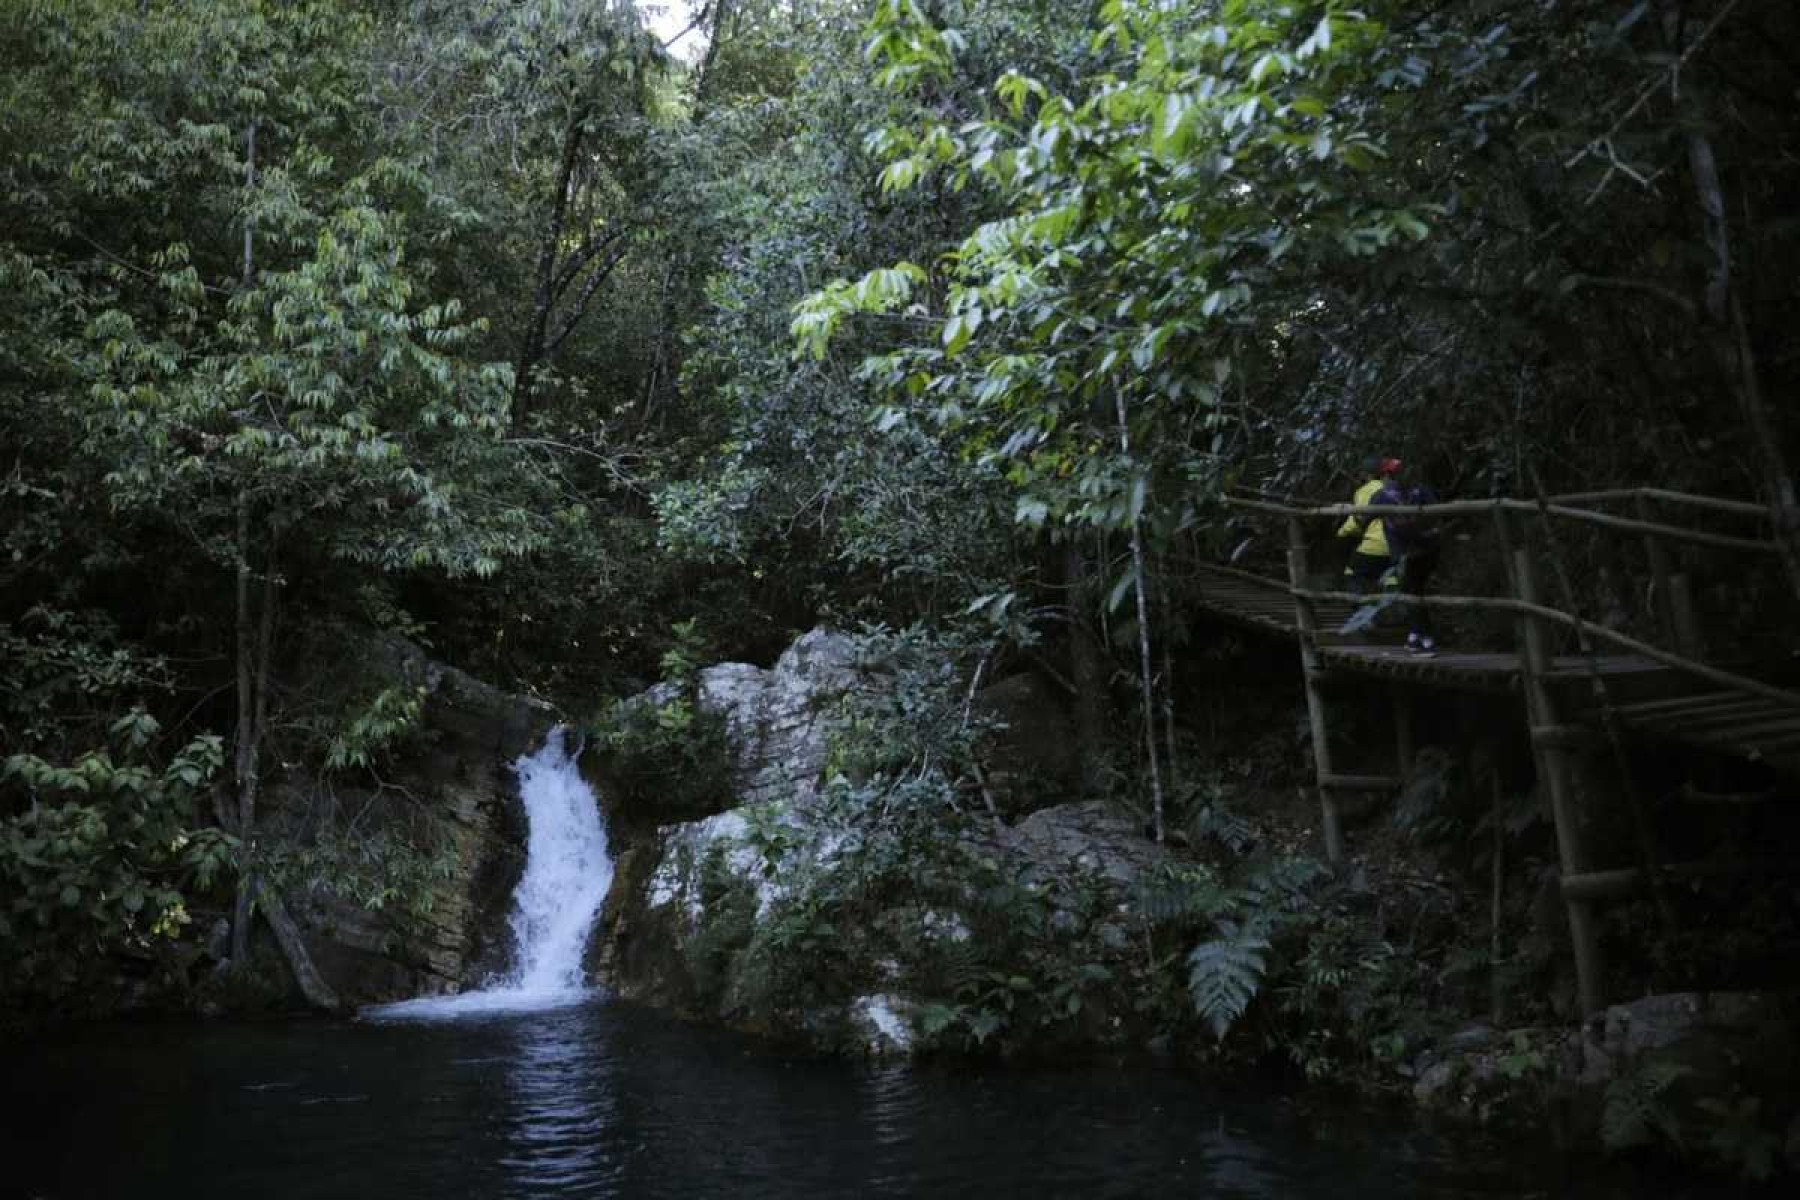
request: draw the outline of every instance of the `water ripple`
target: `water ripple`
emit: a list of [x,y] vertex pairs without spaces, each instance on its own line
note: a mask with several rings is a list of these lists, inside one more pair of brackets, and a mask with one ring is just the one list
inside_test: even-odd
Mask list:
[[460,1020],[198,1026],[171,1036],[73,1034],[18,1049],[0,1083],[22,1151],[8,1155],[9,1186],[50,1197],[218,1197],[293,1200],[348,1196],[671,1199],[692,1197],[883,1196],[1186,1196],[1358,1200],[1541,1195],[1634,1196],[1640,1182],[1619,1174],[1576,1175],[1544,1149],[1441,1136],[1364,1109],[1301,1109],[1278,1091],[1226,1092],[1168,1071],[872,1066],[791,1057],[760,1043],[670,1021],[606,1001],[531,1012],[487,1013]]

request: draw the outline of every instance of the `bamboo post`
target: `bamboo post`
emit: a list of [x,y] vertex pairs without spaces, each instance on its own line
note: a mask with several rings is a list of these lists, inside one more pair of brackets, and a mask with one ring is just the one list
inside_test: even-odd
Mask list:
[[1669,578],[1669,604],[1675,644],[1682,654],[1696,660],[1705,658],[1704,641],[1693,603],[1689,574],[1677,571]]
[[[1653,611],[1659,631],[1666,640],[1686,652],[1686,647],[1680,645],[1674,617],[1675,610],[1671,592],[1672,567],[1668,550],[1659,536],[1653,533],[1645,533],[1644,542],[1652,574],[1655,596]],[[1639,519],[1646,524],[1653,523],[1655,515],[1650,498],[1640,493],[1635,496],[1635,510]]]
[[1491,859],[1490,935],[1489,954],[1490,1018],[1496,1029],[1503,1025],[1505,1012],[1503,979],[1501,970],[1504,885],[1505,831],[1503,793],[1498,761],[1491,764]]
[[1397,764],[1395,774],[1402,782],[1410,776],[1415,756],[1411,694],[1405,690],[1397,690],[1392,699]]
[[[1316,646],[1316,617],[1312,602],[1303,596],[1295,594],[1296,621],[1321,811],[1327,862],[1336,865],[1343,859],[1343,840],[1340,814],[1334,789],[1326,782],[1333,776],[1325,702],[1320,683],[1322,668]],[[1308,549],[1303,522],[1296,517],[1288,520],[1289,544],[1287,561],[1291,585],[1298,590],[1306,589],[1308,567]]]
[[[1548,793],[1556,836],[1561,877],[1567,878],[1585,873],[1586,865],[1573,790],[1568,748],[1561,741],[1533,736],[1533,749],[1541,778]],[[1530,726],[1534,730],[1560,725],[1555,698],[1544,680],[1551,663],[1548,623],[1528,614],[1520,617],[1521,666]],[[1583,1018],[1596,1014],[1602,1006],[1603,969],[1594,910],[1588,899],[1564,896],[1577,974],[1578,1001]],[[1511,577],[1517,599],[1536,606],[1541,602],[1530,551],[1516,547],[1511,550],[1513,563]]]

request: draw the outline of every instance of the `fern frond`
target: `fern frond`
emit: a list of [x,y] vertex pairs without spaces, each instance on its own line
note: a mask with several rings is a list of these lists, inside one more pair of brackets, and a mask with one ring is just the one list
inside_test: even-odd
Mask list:
[[1256,842],[1256,829],[1249,821],[1233,812],[1221,801],[1214,801],[1198,807],[1190,821],[1188,830],[1191,841],[1196,845],[1208,841],[1214,842],[1236,856],[1244,854]]
[[934,946],[932,972],[946,995],[961,995],[968,991],[977,989],[985,974],[989,965],[977,939],[971,937],[959,940],[943,939]]
[[1152,925],[1168,925],[1213,918],[1236,907],[1242,898],[1235,890],[1225,887],[1212,872],[1202,867],[1182,870],[1158,872],[1143,878],[1138,886],[1135,907],[1139,914]]
[[1676,1063],[1650,1063],[1632,1075],[1613,1079],[1606,1088],[1601,1125],[1602,1141],[1610,1149],[1617,1150],[1645,1145],[1652,1142],[1652,1132],[1660,1132],[1678,1147],[1682,1144],[1677,1121],[1662,1102],[1662,1096],[1674,1082],[1691,1072],[1691,1068]]
[[1220,937],[1197,945],[1188,957],[1190,995],[1198,1013],[1221,1041],[1234,1022],[1244,1013],[1260,989],[1267,970],[1267,958],[1270,944],[1258,925],[1237,926],[1224,922]]
[[1248,900],[1266,909],[1294,910],[1307,902],[1309,890],[1328,872],[1317,860],[1301,857],[1286,857],[1262,864],[1245,882],[1244,893]]

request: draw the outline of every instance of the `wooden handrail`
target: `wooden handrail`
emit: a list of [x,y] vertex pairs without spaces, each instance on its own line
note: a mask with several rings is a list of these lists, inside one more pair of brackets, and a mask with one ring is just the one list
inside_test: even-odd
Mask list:
[[[1622,517],[1571,506],[1570,502],[1631,498],[1666,500],[1740,515],[1767,515],[1763,508],[1742,501],[1721,500],[1652,488],[1636,488],[1565,495],[1540,503],[1504,497],[1413,505],[1376,505],[1336,504],[1312,506],[1235,496],[1224,497],[1228,505],[1293,519],[1396,516],[1447,517],[1487,514],[1501,520],[1508,513],[1532,514],[1580,522],[1628,533],[1750,553],[1777,552],[1779,547],[1771,540],[1744,538],[1688,529],[1656,521]],[[1800,709],[1800,694],[1723,670],[1548,606],[1515,598],[1389,594],[1394,600],[1430,607],[1538,617],[1733,691]],[[1299,600],[1368,604],[1372,599],[1367,594],[1290,586],[1287,590]]]
[[1765,865],[1752,862],[1720,860],[1703,860],[1691,862],[1660,864],[1648,871],[1638,868],[1592,871],[1563,876],[1559,885],[1564,898],[1585,899],[1600,899],[1624,894],[1649,885],[1658,876],[1690,880],[1748,874]]
[[[1616,645],[1680,671],[1703,678],[1724,688],[1759,696],[1800,710],[1799,694],[1708,665],[1550,607],[1513,598],[1383,593],[1384,600],[1441,608],[1506,613],[1539,617],[1585,633],[1589,636]],[[1368,594],[1290,587],[1291,594],[1312,601],[1341,601],[1366,605],[1373,600]]]
[[1705,496],[1652,487],[1635,487],[1563,494],[1549,497],[1551,503],[1567,505],[1583,503],[1643,498],[1749,517],[1767,518],[1771,515],[1767,506],[1752,502]]
[[[1714,511],[1739,516],[1768,519],[1771,513],[1767,505],[1749,501],[1703,495],[1647,486],[1564,493],[1547,497],[1551,505],[1566,506],[1589,503],[1631,500],[1641,498]],[[1279,503],[1305,508],[1323,507],[1300,497],[1287,496],[1249,488],[1239,488],[1243,496],[1226,496],[1228,504],[1240,499]]]
[[1372,505],[1338,504],[1303,508],[1275,502],[1226,497],[1227,505],[1290,517],[1341,518],[1352,516],[1429,516],[1443,517],[1487,514],[1497,511],[1547,515],[1631,533],[1656,536],[1718,548],[1750,553],[1776,553],[1779,548],[1774,541],[1714,534],[1661,523],[1621,517],[1563,505],[1545,505],[1508,498],[1454,501],[1415,505]]
[[1284,594],[1288,592],[1288,585],[1269,577],[1236,567],[1208,562],[1204,567],[1208,571],[1244,580]]

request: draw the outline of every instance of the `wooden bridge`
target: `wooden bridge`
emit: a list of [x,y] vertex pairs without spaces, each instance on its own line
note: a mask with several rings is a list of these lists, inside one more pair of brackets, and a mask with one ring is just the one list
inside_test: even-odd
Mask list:
[[[1653,740],[1682,742],[1800,774],[1800,696],[1791,703],[1762,694],[1745,694],[1726,688],[1710,690],[1705,681],[1694,681],[1678,668],[1636,653],[1552,655],[1544,678],[1553,685],[1590,685],[1596,673],[1630,695],[1656,697],[1616,703],[1612,712],[1625,729]],[[1321,667],[1446,690],[1520,694],[1525,674],[1525,658],[1520,652],[1443,649],[1424,657],[1369,635],[1341,632],[1354,614],[1377,598],[1365,597],[1361,605],[1345,600],[1316,603],[1314,639]],[[1286,583],[1227,567],[1203,563],[1195,569],[1198,606],[1225,621],[1261,632],[1293,638],[1300,633],[1294,595]],[[1571,698],[1581,716],[1603,733],[1599,711],[1576,695]]]
[[[1739,536],[1700,527],[1702,521],[1769,519],[1763,506],[1651,489],[1634,489],[1528,500],[1500,499],[1414,506],[1307,505],[1266,497],[1234,496],[1228,502],[1248,516],[1284,518],[1287,526],[1286,580],[1217,564],[1198,568],[1198,604],[1225,622],[1297,641],[1305,685],[1327,856],[1336,862],[1344,853],[1338,802],[1345,793],[1397,791],[1413,761],[1411,703],[1416,688],[1520,695],[1539,775],[1553,817],[1583,1013],[1597,1012],[1604,999],[1594,903],[1656,883],[1659,876],[1718,872],[1719,863],[1642,863],[1632,868],[1597,869],[1585,845],[1574,794],[1573,755],[1633,740],[1675,741],[1800,775],[1800,694],[1706,660],[1686,574],[1677,568],[1682,545],[1761,555],[1779,551],[1772,538]],[[1343,590],[1342,580],[1314,572],[1309,526],[1350,516],[1427,519],[1480,517],[1490,527],[1507,580],[1507,596],[1354,594]],[[1581,617],[1562,546],[1565,526],[1621,532],[1641,537],[1652,583],[1650,620],[1660,636],[1645,640]],[[1402,685],[1394,695],[1395,770],[1375,773],[1340,772],[1332,760],[1326,682],[1338,675],[1366,676]],[[1407,605],[1505,617],[1513,625],[1512,648],[1497,650],[1440,649],[1432,655],[1416,655],[1370,628],[1372,608]],[[1547,561],[1559,587],[1563,608],[1544,603],[1539,574]],[[1605,511],[1620,501],[1635,505],[1633,518]],[[1663,518],[1672,509],[1691,520],[1680,524]]]

